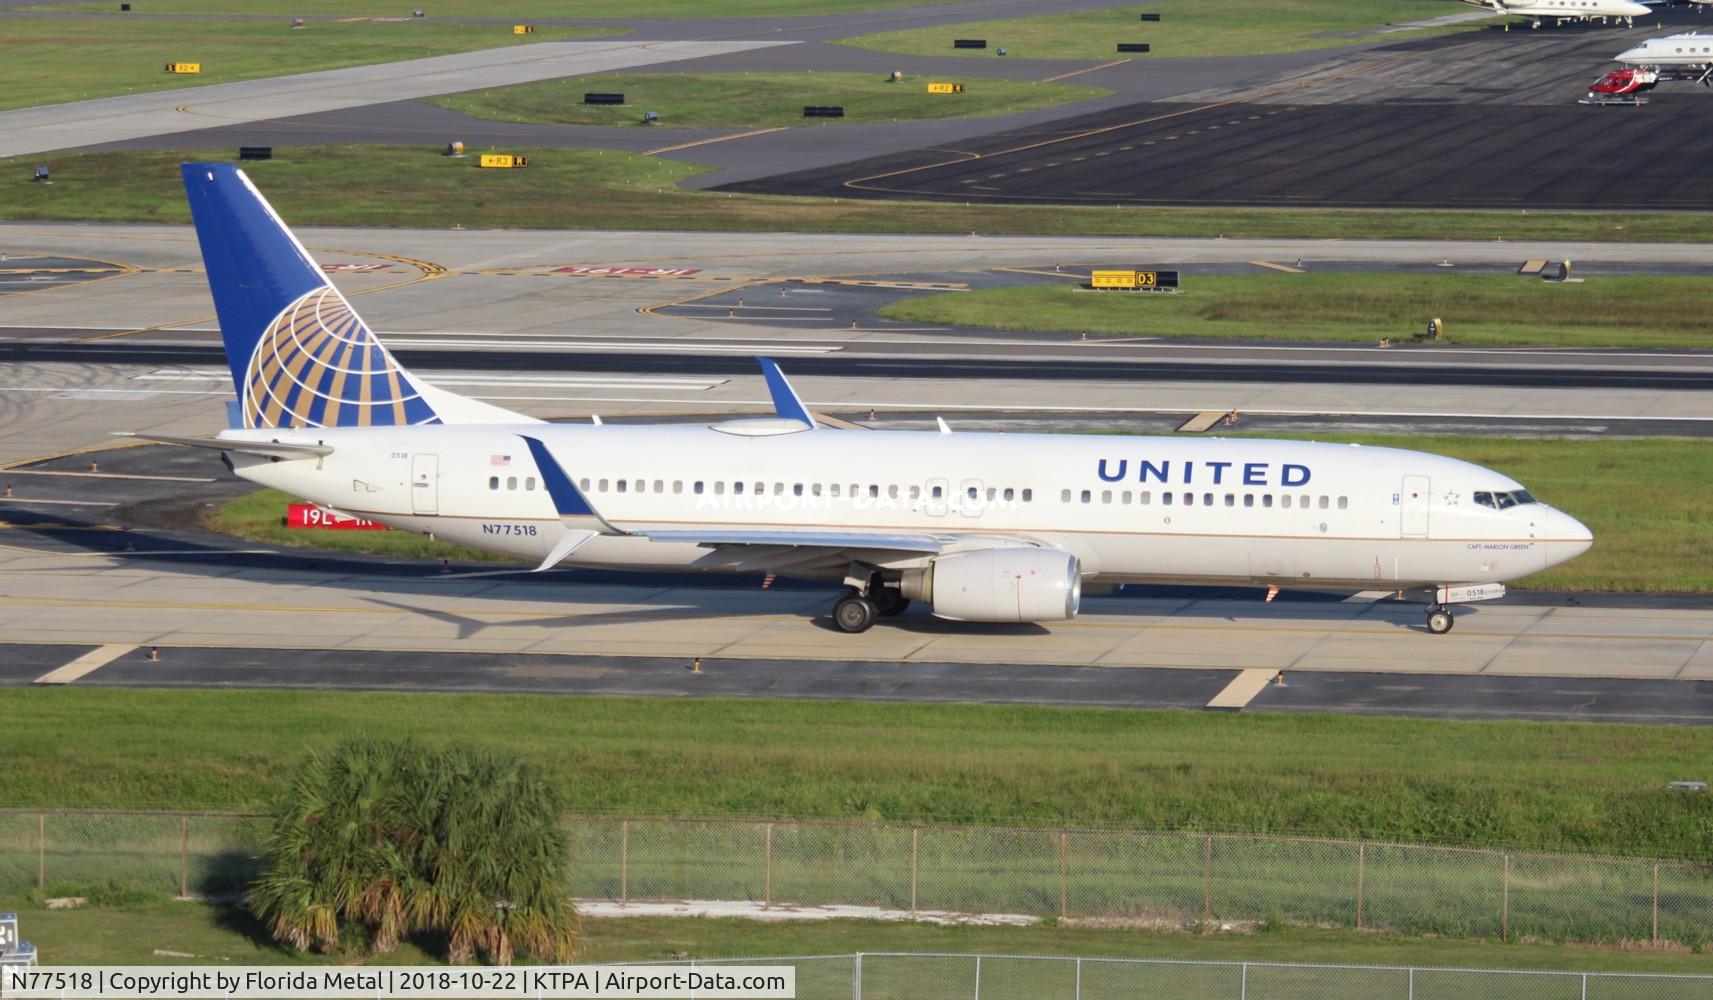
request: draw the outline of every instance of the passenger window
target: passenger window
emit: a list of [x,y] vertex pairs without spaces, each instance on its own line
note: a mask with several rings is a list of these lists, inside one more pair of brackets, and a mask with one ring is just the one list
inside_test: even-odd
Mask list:
[[655,480],[653,486],[653,491],[658,494],[664,492],[664,481],[660,480]]
[[967,498],[970,500],[978,500],[980,495],[979,493],[979,489],[975,487],[971,487],[967,489]]
[[[591,485],[591,481],[587,478],[582,478],[579,483],[579,488],[585,492],[589,492]],[[493,480],[495,489],[498,485],[498,482],[497,477]]]
[[753,492],[754,495],[765,495],[766,491],[766,484],[761,482],[754,483]]
[[1013,488],[1005,488],[1003,492],[1003,499],[1008,502],[1013,501],[1015,496],[1015,492]]
[[[785,484],[781,483],[774,483],[774,495],[779,496],[784,494]],[[800,486],[799,488],[799,494],[800,492]]]
[[1255,505],[1255,495],[1251,494],[1245,494],[1243,500],[1243,506],[1247,508],[1253,508]]
[[1329,508],[1330,497],[1323,495],[1319,499],[1319,508],[1325,510]]
[[1292,506],[1292,498],[1289,494],[1280,496],[1280,506],[1284,509],[1290,509]]
[[607,479],[601,479],[598,483],[598,490],[601,492],[605,492],[608,490],[609,482]]
[[942,486],[936,485],[931,489],[931,497],[937,500],[943,498],[944,491]]
[[812,496],[818,497],[823,494],[823,484],[815,483],[810,485],[810,491]]
[[834,483],[829,487],[830,491],[830,497],[835,498],[839,498],[841,495],[841,488],[840,484]]
[[1151,502],[1151,491],[1142,491],[1138,493],[1138,503],[1141,505],[1149,505]]
[[745,483],[740,481],[733,484],[733,491],[734,495],[743,494],[745,489]]
[[507,490],[517,490],[517,478],[513,476],[511,477],[507,477]]
[[1108,490],[1103,490],[1101,500],[1102,504],[1110,504],[1112,501],[1112,491]]
[[880,494],[879,486],[876,484],[870,484],[868,490],[868,496],[873,499],[877,499]]
[[986,492],[987,501],[991,503],[997,498],[997,488],[989,487]]
[[1061,503],[1070,503],[1072,495],[1069,489],[1061,490]]
[[1338,498],[1337,505],[1338,509],[1343,510],[1348,508],[1348,498],[1342,496]]
[[1122,504],[1129,505],[1132,501],[1132,492],[1127,490],[1121,493],[1120,501]]
[[793,484],[793,496],[800,497],[804,495],[804,485],[800,483]]
[[1080,501],[1085,504],[1092,502],[1092,493],[1088,490],[1083,490],[1080,495]]
[[714,493],[716,495],[724,495],[726,484],[722,481],[715,481],[713,485]]
[[1032,489],[1026,488],[1022,492],[1021,497],[1024,503],[1032,502]]
[[1173,505],[1173,494],[1170,492],[1163,492],[1161,496],[1162,505]]
[[1224,498],[1225,504],[1228,508],[1235,506],[1235,495],[1227,493]]
[[532,476],[525,479],[525,490],[532,491],[536,489],[536,478]]
[[[499,487],[499,477],[495,476],[496,477],[490,477],[489,484],[491,490],[497,490]],[[587,489],[587,479],[584,482],[584,488]]]
[[621,493],[621,494],[627,492],[627,481],[623,480],[616,480],[616,492]]
[[1195,503],[1195,494],[1186,491],[1183,495],[1183,504],[1186,506],[1193,506]]
[[899,495],[899,489],[897,485],[888,485],[887,490],[888,499],[896,500]]
[[697,495],[703,494],[705,489],[705,483],[702,481],[694,481],[693,486],[693,493]]
[[1214,503],[1214,495],[1211,493],[1205,493],[1203,496],[1203,504],[1206,506],[1212,506]]

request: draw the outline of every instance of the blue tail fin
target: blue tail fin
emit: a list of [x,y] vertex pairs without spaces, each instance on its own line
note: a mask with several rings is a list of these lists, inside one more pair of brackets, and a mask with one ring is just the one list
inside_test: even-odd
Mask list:
[[181,169],[245,427],[342,427],[440,423],[442,418],[423,392],[500,414],[505,412],[426,387],[403,369],[383,347],[240,169],[228,163],[187,163]]

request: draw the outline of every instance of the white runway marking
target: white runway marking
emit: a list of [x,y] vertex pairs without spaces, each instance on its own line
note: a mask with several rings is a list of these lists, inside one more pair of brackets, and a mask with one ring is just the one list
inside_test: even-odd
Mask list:
[[118,643],[101,646],[38,678],[34,684],[61,685],[72,683],[134,650],[138,647],[131,644]]

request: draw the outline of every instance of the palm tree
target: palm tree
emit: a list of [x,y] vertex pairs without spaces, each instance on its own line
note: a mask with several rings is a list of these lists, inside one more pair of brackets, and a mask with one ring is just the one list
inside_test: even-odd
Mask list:
[[509,964],[518,952],[566,963],[575,949],[576,914],[567,897],[569,856],[559,796],[534,770],[517,758],[468,747],[427,750],[415,744],[360,740],[344,743],[327,755],[313,755],[275,807],[273,826],[265,844],[263,873],[249,891],[250,906],[278,940],[300,949],[330,952],[354,945],[372,954],[390,951],[404,935],[436,931],[448,937],[450,961]]

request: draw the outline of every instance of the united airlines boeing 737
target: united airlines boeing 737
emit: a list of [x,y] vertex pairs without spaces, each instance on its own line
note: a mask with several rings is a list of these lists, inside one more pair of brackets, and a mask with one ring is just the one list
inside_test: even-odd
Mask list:
[[550,424],[437,388],[396,363],[243,173],[230,164],[186,164],[184,178],[237,394],[228,428],[212,439],[142,435],[156,441],[218,449],[236,475],[392,527],[529,559],[540,572],[560,565],[761,573],[844,582],[850,589],[833,610],[838,628],[856,633],[920,600],[942,619],[1033,623],[1074,617],[1085,582],[1160,582],[1351,590],[1428,589],[1427,629],[1438,634],[1452,629],[1451,604],[1500,596],[1503,582],[1567,561],[1590,548],[1589,529],[1502,474],[1461,461],[1398,449],[1283,441],[969,433],[821,429],[775,364],[761,360],[776,415],[701,425],[635,426]]

